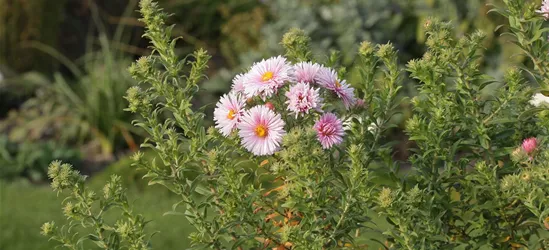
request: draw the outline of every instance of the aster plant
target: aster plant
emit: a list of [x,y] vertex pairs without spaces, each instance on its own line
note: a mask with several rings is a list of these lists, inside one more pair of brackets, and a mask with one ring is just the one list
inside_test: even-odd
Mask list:
[[[126,196],[126,190],[121,186],[120,176],[113,175],[104,188],[101,196],[88,188],[85,183],[86,178],[68,164],[55,161],[49,165],[48,175],[52,181],[51,185],[54,191],[68,193],[68,197],[63,202],[63,212],[67,219],[69,224],[58,226],[54,221],[43,224],[41,233],[68,249],[88,249],[94,246],[100,249],[120,249],[143,250],[149,248],[149,237],[144,230],[147,223],[143,216],[134,212]],[[105,219],[106,214],[112,213],[118,211],[117,221],[113,223]]]
[[[549,249],[549,150],[546,145],[549,123],[549,104],[544,94],[546,65],[536,55],[547,54],[548,42],[527,29],[545,20],[539,6],[520,0],[506,0],[504,8],[494,10],[510,19],[510,34],[534,63],[521,69],[508,69],[504,79],[498,80],[480,72],[480,52],[484,35],[481,31],[457,38],[451,24],[430,19],[425,23],[427,50],[423,57],[409,62],[405,70],[399,67],[397,53],[391,44],[377,45],[367,42],[360,44],[356,64],[360,82],[347,83],[347,69],[339,67],[337,52],[323,57],[313,55],[309,48],[310,39],[299,29],[291,29],[282,39],[285,54],[259,61],[233,79],[231,91],[220,98],[213,113],[214,127],[207,129],[202,125],[206,114],[192,105],[209,58],[205,51],[199,50],[182,60],[174,52],[175,42],[165,24],[166,16],[152,0],[142,0],[139,7],[155,54],[141,58],[130,67],[130,72],[142,85],[128,89],[129,110],[143,117],[134,123],[149,133],[149,138],[142,146],[158,152],[158,159],[147,161],[140,152],[134,155],[135,166],[144,169],[150,184],[163,185],[181,198],[169,213],[183,215],[197,230],[190,235],[191,245],[183,248],[245,249],[363,249],[369,246],[390,249]],[[416,81],[419,95],[411,99],[414,109],[404,128],[413,146],[410,158],[403,162],[393,159],[394,145],[389,136],[402,99],[398,94],[405,76],[404,70]]]
[[[174,206],[174,213],[184,214],[197,231],[190,236],[193,246],[217,248],[295,248],[311,249],[339,247],[354,241],[354,235],[367,225],[369,219],[365,211],[373,205],[373,185],[368,185],[369,171],[364,167],[383,157],[390,157],[390,145],[379,145],[399,102],[397,96],[401,71],[397,66],[396,53],[391,44],[377,46],[365,42],[361,48],[365,70],[364,75],[372,80],[354,88],[345,79],[345,69],[338,66],[338,57],[334,54],[322,62],[314,60],[309,47],[309,38],[296,28],[284,36],[282,43],[288,53],[259,61],[233,79],[231,91],[220,97],[213,113],[214,127],[207,130],[201,126],[205,114],[194,110],[191,103],[208,58],[205,52],[200,50],[183,62],[174,56],[170,34],[164,31],[164,15],[153,1],[141,1],[141,12],[148,29],[146,36],[150,39],[158,54],[139,59],[129,70],[136,79],[150,87],[143,89],[136,87],[128,91],[129,111],[140,113],[144,119],[136,123],[152,134],[145,146],[155,149],[159,154],[161,161],[145,162],[139,153],[135,157],[135,165],[146,170],[152,183],[163,185],[182,197],[182,201]],[[162,120],[160,113],[171,112],[173,119]],[[361,128],[373,124],[379,129],[375,131]],[[189,69],[190,75],[181,77],[179,73]],[[363,138],[369,138],[369,144],[357,143]],[[377,91],[373,91],[374,85],[378,85]]]

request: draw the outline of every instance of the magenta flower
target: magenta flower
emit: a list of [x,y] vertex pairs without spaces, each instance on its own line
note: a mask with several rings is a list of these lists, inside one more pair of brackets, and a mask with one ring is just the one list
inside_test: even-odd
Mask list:
[[543,0],[542,5],[540,8],[541,9],[536,11],[536,12],[541,14],[546,18],[544,19],[549,19],[549,0]]
[[319,64],[308,62],[300,62],[293,66],[292,78],[293,82],[303,82],[311,84],[315,83],[315,79],[317,74],[321,67]]
[[345,80],[339,80],[335,71],[326,67],[322,67],[319,71],[317,75],[316,80],[321,86],[327,89],[334,91],[339,98],[341,98],[346,108],[348,109],[354,105],[356,101],[354,94],[354,89],[347,84]]
[[215,108],[214,113],[214,119],[216,126],[224,136],[229,136],[232,130],[236,128],[244,112],[245,100],[241,96],[234,93],[229,93],[221,97]]
[[530,137],[532,138],[525,139],[522,144],[522,148],[527,154],[531,154],[536,150],[537,146],[537,139],[534,137]]
[[288,99],[286,102],[288,105],[287,109],[296,114],[296,118],[300,114],[308,114],[311,109],[315,109],[320,111],[322,99],[319,94],[319,90],[312,88],[308,83],[300,82],[298,84],[291,86],[289,90],[285,94]]
[[244,74],[239,74],[235,76],[236,77],[232,80],[232,84],[231,91],[232,91],[236,93],[240,93],[244,94],[244,92],[245,86],[244,86],[246,75]]
[[317,131],[317,137],[321,144],[324,149],[329,149],[335,144],[339,144],[343,142],[344,131],[342,121],[338,119],[336,115],[332,113],[326,113],[316,122],[313,128]]
[[285,84],[285,82],[290,80],[290,75],[291,67],[283,56],[278,56],[260,62],[253,65],[248,74],[244,83],[245,89],[244,91],[247,97],[261,96],[264,99],[273,95],[281,87]]
[[244,114],[238,127],[240,129],[239,134],[242,140],[242,145],[249,151],[256,155],[271,155],[279,150],[283,135],[285,135],[284,127],[285,123],[282,119],[280,115],[274,112],[264,105],[262,106],[256,106],[252,108]]

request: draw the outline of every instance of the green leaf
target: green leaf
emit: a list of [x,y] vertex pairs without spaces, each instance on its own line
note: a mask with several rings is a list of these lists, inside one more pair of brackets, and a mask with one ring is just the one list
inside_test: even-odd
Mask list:
[[535,107],[537,108],[532,108],[528,110],[527,110],[520,114],[519,119],[521,121],[527,120],[528,119],[532,117],[538,113],[546,109],[542,108],[539,108]]
[[163,216],[173,215],[178,216],[183,216],[187,214],[175,211],[169,211],[164,213],[163,212]]

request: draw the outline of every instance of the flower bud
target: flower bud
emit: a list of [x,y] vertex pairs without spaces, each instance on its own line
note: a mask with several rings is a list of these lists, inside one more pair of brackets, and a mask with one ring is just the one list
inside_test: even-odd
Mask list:
[[379,58],[386,59],[390,59],[395,56],[396,50],[395,52],[394,46],[390,43],[386,43],[388,44],[379,45],[378,48],[377,55]]
[[45,236],[50,236],[54,234],[56,230],[56,227],[54,222],[53,221],[51,222],[47,222],[42,225],[41,230],[41,234]]
[[116,226],[117,227],[116,230],[120,235],[123,239],[127,239],[132,233],[132,231],[133,231],[131,227],[127,222],[121,221],[117,221]]
[[104,197],[106,199],[112,199],[117,201],[120,200],[123,194],[123,188],[121,184],[121,180],[120,176],[114,175],[112,175],[110,181],[105,185],[103,189]]
[[128,101],[129,105],[128,110],[133,113],[135,113],[139,111],[142,106],[143,95],[141,90],[138,86],[133,86],[128,89],[126,93],[125,99]]
[[501,183],[501,187],[502,191],[511,191],[516,190],[516,188],[520,185],[521,181],[520,180],[520,176],[516,175],[512,174],[514,175],[507,175],[502,178]]
[[207,134],[211,136],[214,135],[216,135],[218,131],[215,127],[211,126],[207,129]]
[[364,108],[365,106],[365,101],[361,99],[356,99],[355,106],[357,108]]
[[527,160],[527,155],[524,150],[520,147],[517,147],[511,154],[511,160],[516,163],[524,161],[526,158]]
[[131,157],[131,160],[135,162],[139,162],[143,160],[144,154],[143,152],[139,151],[135,152]]
[[475,44],[479,44],[485,39],[486,35],[487,34],[480,30],[477,30],[472,34],[470,38],[473,43]]
[[266,104],[265,102],[265,106],[269,109],[274,111],[275,109],[274,105],[270,102],[267,102]]
[[528,172],[526,172],[521,175],[522,180],[526,181],[527,182],[531,180],[531,174]]
[[530,155],[536,150],[537,146],[537,139],[534,137],[530,137],[532,138],[525,139],[522,144],[522,149],[529,155]]
[[391,206],[394,200],[394,197],[391,189],[386,187],[384,187],[381,191],[379,195],[378,200],[379,203],[382,208],[386,208]]
[[486,162],[482,161],[480,162],[478,162],[475,166],[476,170],[482,173],[483,172],[484,172],[488,169],[488,165],[487,167]]
[[436,19],[430,18],[426,20],[423,25],[424,29],[428,32],[432,31],[434,25],[433,24],[438,22],[438,20]]
[[75,217],[76,213],[76,208],[71,202],[67,202],[63,208],[63,214],[68,217],[72,218]]
[[359,52],[360,55],[365,57],[368,58],[373,56],[374,54],[374,47],[371,42],[367,41],[363,41],[360,45]]

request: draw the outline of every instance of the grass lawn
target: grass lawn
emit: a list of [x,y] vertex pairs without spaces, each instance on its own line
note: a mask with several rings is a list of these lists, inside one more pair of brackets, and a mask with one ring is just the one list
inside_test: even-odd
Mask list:
[[[59,198],[48,186],[37,186],[23,182],[7,183],[0,180],[0,250],[29,250],[52,249],[56,246],[54,242],[48,242],[45,236],[40,235],[40,226],[45,222],[53,220],[60,224],[64,224],[65,220],[61,210],[61,202],[65,196],[61,194]],[[170,211],[173,203],[177,201],[175,197],[171,196],[166,192],[148,188],[143,191],[132,190],[128,192],[128,196],[131,200],[135,200],[134,207],[136,211],[144,215],[146,219],[153,220],[147,226],[149,232],[159,231],[152,239],[152,245],[154,249],[184,249],[190,246],[187,236],[192,230],[183,216],[162,216],[166,211]]]

